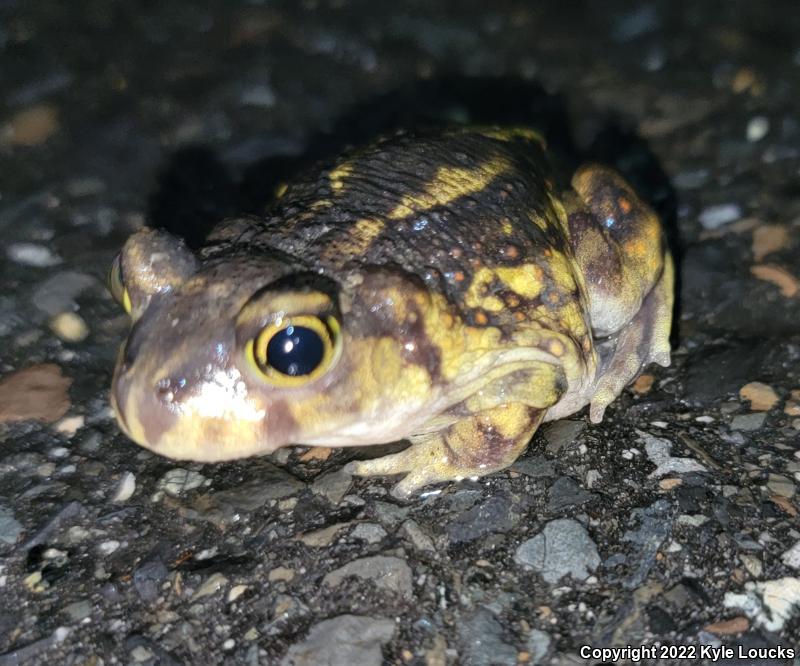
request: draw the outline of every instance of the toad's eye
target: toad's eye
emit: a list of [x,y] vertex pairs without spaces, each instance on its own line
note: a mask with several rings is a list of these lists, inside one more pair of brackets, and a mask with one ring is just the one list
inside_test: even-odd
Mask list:
[[300,386],[324,374],[332,365],[338,352],[339,325],[334,317],[328,317],[324,320],[316,316],[300,315],[285,319],[279,324],[272,324],[261,330],[258,334],[247,346],[247,355],[251,362],[266,379],[277,386]]
[[110,292],[114,298],[125,310],[130,316],[132,308],[129,292],[125,286],[122,271],[121,254],[118,254],[113,261],[108,274],[108,287]]

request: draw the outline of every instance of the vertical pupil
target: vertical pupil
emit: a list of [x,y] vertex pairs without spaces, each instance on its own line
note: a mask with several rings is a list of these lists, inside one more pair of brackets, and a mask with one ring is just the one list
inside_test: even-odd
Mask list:
[[270,340],[267,346],[267,361],[269,365],[280,373],[291,376],[299,376],[309,374],[315,370],[323,360],[324,354],[324,344],[319,335],[311,329],[300,326],[290,326],[276,333]]

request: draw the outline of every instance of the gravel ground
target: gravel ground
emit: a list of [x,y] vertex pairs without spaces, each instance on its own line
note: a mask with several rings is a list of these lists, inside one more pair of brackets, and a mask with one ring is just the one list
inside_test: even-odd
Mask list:
[[[800,254],[800,129],[796,94],[800,85],[800,15],[794,2],[604,3],[285,1],[136,3],[1,0],[0,7],[0,220],[3,242],[0,323],[0,666],[24,663],[103,664],[452,664],[584,663],[580,647],[646,646],[678,663],[712,660],[699,646],[735,648],[717,663],[737,663],[738,649],[797,648],[800,637]],[[340,470],[354,452],[297,449],[243,464],[179,465],[147,453],[118,433],[106,398],[115,355],[128,323],[103,289],[106,267],[128,233],[148,221],[199,238],[209,223],[231,212],[257,210],[276,181],[308,161],[396,124],[467,118],[499,121],[532,120],[546,128],[565,166],[591,155],[617,164],[659,208],[673,233],[682,276],[673,366],[644,374],[593,427],[583,413],[543,429],[512,470],[398,504],[388,496],[389,480],[352,480]],[[756,652],[748,663],[800,663],[787,654]]]

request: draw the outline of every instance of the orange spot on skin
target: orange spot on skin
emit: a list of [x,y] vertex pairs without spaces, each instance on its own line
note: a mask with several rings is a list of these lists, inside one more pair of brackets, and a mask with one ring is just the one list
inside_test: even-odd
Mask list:
[[517,247],[513,245],[507,245],[504,251],[505,256],[512,259],[516,259],[519,255],[519,251]]
[[514,313],[514,319],[518,322],[520,322],[525,321],[526,317],[524,313],[518,311]]
[[556,304],[559,300],[559,296],[557,292],[553,291],[552,291],[548,294],[547,299],[551,304]]
[[461,271],[456,271],[453,276],[455,281],[458,282],[462,282],[465,280],[465,276],[463,272]]
[[487,324],[488,322],[488,318],[485,313],[479,311],[475,315],[475,321],[477,324],[482,326]]
[[506,297],[506,304],[510,307],[515,307],[519,306],[520,302],[519,298],[515,294],[511,294]]
[[452,258],[457,259],[461,257],[463,253],[462,249],[458,247],[455,247],[451,249],[449,254]]
[[565,349],[563,344],[557,340],[551,340],[548,346],[550,353],[557,357],[561,357],[564,353]]
[[627,215],[632,209],[632,204],[627,198],[623,197],[619,197],[617,202],[619,207],[623,213]]

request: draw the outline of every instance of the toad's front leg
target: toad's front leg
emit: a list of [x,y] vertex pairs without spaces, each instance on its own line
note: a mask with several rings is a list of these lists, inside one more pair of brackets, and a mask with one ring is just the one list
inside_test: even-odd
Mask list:
[[348,465],[349,471],[358,476],[407,474],[393,489],[394,497],[406,499],[427,484],[482,476],[504,469],[513,463],[525,448],[541,421],[546,411],[520,403],[506,403],[462,419],[437,432],[411,437],[411,446],[401,452],[372,460],[353,462]]

